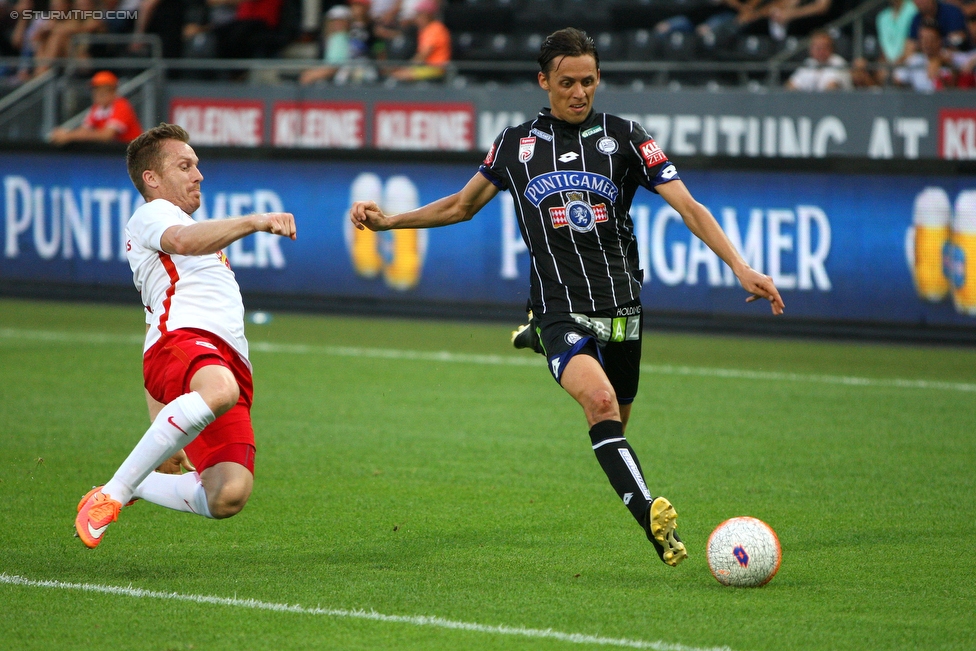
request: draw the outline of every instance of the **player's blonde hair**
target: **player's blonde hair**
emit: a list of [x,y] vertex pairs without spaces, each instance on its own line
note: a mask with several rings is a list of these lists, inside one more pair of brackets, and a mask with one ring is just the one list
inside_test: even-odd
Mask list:
[[167,140],[175,140],[185,143],[189,143],[190,137],[186,130],[178,125],[163,122],[141,134],[128,145],[126,153],[127,171],[136,189],[147,199],[142,175],[145,170],[159,171],[162,163],[162,143]]

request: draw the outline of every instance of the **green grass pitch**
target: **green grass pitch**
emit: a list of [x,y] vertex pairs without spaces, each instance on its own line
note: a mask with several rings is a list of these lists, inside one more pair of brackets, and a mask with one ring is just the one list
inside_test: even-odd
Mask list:
[[[581,411],[549,377],[540,358],[510,348],[507,326],[276,314],[268,325],[248,325],[257,392],[253,415],[258,444],[255,492],[244,512],[219,523],[141,503],[124,510],[97,550],[86,550],[71,534],[76,501],[91,485],[106,481],[148,426],[141,377],[142,314],[133,307],[0,300],[0,525],[0,649],[586,649],[609,648],[773,650],[974,649],[976,644],[976,355],[973,349],[645,333],[642,384],[627,434],[655,492],[673,501],[691,558],[675,570],[663,565],[605,479],[592,453]],[[777,578],[761,589],[725,589],[710,576],[703,551],[709,533],[720,521],[735,515],[759,516],[777,530],[785,556]]]

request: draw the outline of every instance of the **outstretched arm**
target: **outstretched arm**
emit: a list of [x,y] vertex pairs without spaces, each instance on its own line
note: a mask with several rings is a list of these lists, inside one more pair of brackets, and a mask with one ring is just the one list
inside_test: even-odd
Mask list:
[[375,201],[362,201],[354,203],[350,211],[350,220],[360,230],[367,228],[376,231],[406,228],[425,228],[443,226],[469,220],[498,193],[498,188],[478,172],[458,193],[442,198],[417,209],[391,216],[384,214]]
[[745,300],[749,302],[762,298],[770,301],[773,314],[782,314],[785,307],[782,299],[771,278],[756,271],[749,266],[731,243],[718,223],[708,209],[694,199],[681,180],[674,180],[657,186],[656,190],[682,217],[688,228],[725,262],[732,270],[745,290],[752,295]]
[[185,226],[173,226],[165,230],[161,238],[161,247],[164,252],[180,255],[205,255],[217,252],[237,240],[256,232],[267,232],[296,240],[297,234],[294,218],[291,213],[279,213],[271,212],[219,220],[211,220]]

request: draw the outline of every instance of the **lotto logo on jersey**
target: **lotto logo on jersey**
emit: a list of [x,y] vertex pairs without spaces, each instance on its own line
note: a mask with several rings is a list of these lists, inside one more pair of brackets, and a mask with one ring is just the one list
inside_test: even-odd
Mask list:
[[520,139],[518,158],[519,162],[524,163],[528,162],[533,157],[536,141],[536,137],[526,137]]
[[582,193],[568,193],[569,202],[564,206],[549,208],[551,221],[554,228],[569,226],[572,230],[585,233],[591,231],[597,224],[608,221],[608,214],[605,204],[591,205],[584,201]]
[[640,152],[646,163],[647,167],[652,167],[666,161],[668,157],[652,138],[640,146]]

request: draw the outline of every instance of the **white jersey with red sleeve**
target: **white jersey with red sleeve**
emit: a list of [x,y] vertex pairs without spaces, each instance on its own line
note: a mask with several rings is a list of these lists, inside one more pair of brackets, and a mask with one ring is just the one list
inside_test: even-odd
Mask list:
[[246,360],[248,356],[248,346],[244,329],[244,308],[239,286],[223,251],[194,257],[166,253],[161,248],[161,236],[169,227],[192,225],[197,223],[179,207],[164,199],[156,199],[139,207],[128,222],[126,229],[126,248],[135,286],[141,293],[149,326],[143,350],[148,350],[164,333],[181,328],[194,328],[203,330],[222,338]]

